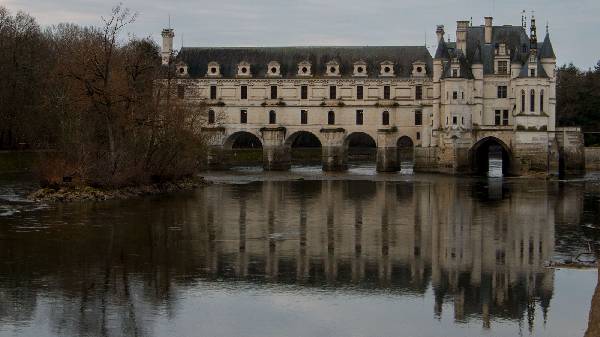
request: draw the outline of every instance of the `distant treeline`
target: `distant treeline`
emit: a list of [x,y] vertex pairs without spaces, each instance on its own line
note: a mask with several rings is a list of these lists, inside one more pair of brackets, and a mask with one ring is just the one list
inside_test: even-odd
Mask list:
[[[600,132],[600,60],[593,69],[585,71],[580,70],[572,64],[564,65],[558,69],[557,76],[557,124],[560,126],[581,126],[584,132]],[[586,134],[586,145],[596,145],[600,144],[600,134]]]
[[159,48],[152,40],[127,37],[124,29],[135,20],[135,15],[120,7],[115,7],[108,17],[104,17],[100,27],[83,27],[71,24],[63,24],[42,29],[33,17],[21,12],[12,15],[7,9],[0,7],[0,149],[53,149],[40,160],[37,170],[42,181],[47,184],[60,184],[65,180],[88,185],[109,186],[121,186],[176,179],[191,175],[197,171],[204,147],[199,125],[202,109],[179,106],[177,100],[170,98],[173,92],[170,79],[155,86],[155,78],[171,78],[161,65]]

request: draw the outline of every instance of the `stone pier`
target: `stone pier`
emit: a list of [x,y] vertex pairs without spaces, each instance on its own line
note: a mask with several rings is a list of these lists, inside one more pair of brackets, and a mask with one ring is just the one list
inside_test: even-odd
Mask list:
[[347,150],[344,141],[346,133],[343,128],[325,128],[321,129],[325,141],[322,145],[322,163],[323,171],[342,171],[347,169]]
[[378,137],[377,144],[378,144],[377,151],[376,167],[378,172],[394,172],[398,171],[400,167],[399,162],[398,153],[398,149],[396,145],[397,132],[391,128],[389,129],[379,129],[377,136]]
[[260,130],[262,134],[263,142],[263,169],[269,171],[281,171],[290,169],[291,165],[291,152],[289,147],[284,144],[286,135],[286,129],[283,127],[265,127]]

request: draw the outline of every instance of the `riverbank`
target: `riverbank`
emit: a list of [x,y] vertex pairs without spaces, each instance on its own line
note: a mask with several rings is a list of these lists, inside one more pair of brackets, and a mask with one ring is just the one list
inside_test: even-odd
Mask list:
[[87,186],[62,186],[54,188],[42,188],[35,191],[28,195],[27,199],[38,202],[65,202],[88,201],[100,201],[116,199],[127,199],[135,197],[168,193],[194,190],[192,189],[211,184],[202,177],[178,180],[178,181],[126,187],[111,189],[98,188]]

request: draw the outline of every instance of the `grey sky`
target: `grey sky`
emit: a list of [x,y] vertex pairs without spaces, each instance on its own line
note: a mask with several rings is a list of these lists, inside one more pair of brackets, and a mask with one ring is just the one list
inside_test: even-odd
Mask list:
[[[433,48],[436,24],[445,24],[447,33],[454,39],[457,20],[473,18],[473,25],[482,25],[484,16],[493,15],[495,25],[511,24],[520,25],[521,10],[534,11],[538,22],[538,37],[543,40],[545,33],[545,25],[549,20],[551,38],[560,64],[571,62],[582,68],[592,67],[600,58],[600,45],[598,37],[600,30],[600,0],[561,1],[557,0],[504,1],[482,0],[442,0],[438,1],[412,0],[395,1],[391,0],[294,0],[174,0],[170,1],[134,0],[123,0],[123,5],[139,13],[139,19],[129,28],[136,36],[151,36],[159,42],[160,31],[167,23],[169,14],[176,33],[176,47],[181,46],[181,37],[186,46],[272,46],[295,45],[424,45],[426,35],[429,48]],[[106,15],[118,0],[0,0],[0,4],[12,11],[23,10],[36,17],[43,26],[64,22],[72,22],[84,25],[99,25],[101,15]]]

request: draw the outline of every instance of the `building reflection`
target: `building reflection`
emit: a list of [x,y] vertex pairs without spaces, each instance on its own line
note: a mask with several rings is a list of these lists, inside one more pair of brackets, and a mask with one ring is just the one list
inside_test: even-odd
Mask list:
[[[43,215],[50,230],[25,236],[16,233],[14,225],[1,229],[0,265],[0,293],[7,303],[21,303],[18,310],[11,306],[0,306],[0,319],[24,320],[34,314],[38,294],[46,297],[58,294],[77,300],[65,301],[60,310],[51,313],[53,322],[77,322],[77,326],[59,328],[78,334],[106,332],[106,313],[113,304],[124,318],[118,330],[143,334],[144,326],[134,319],[161,306],[172,317],[177,311],[176,288],[193,287],[198,280],[240,280],[296,284],[302,287],[339,287],[359,291],[386,291],[397,295],[424,296],[430,289],[434,297],[433,314],[438,318],[451,306],[455,322],[479,321],[484,328],[491,328],[494,318],[522,321],[533,327],[537,309],[545,316],[553,295],[554,273],[544,265],[555,253],[555,228],[580,221],[584,205],[580,188],[544,183],[533,186],[526,184],[503,184],[493,180],[434,179],[414,182],[326,181],[267,182],[242,185],[220,185],[198,190],[195,195],[102,205],[65,206]],[[19,291],[29,289],[25,296]],[[562,238],[556,242],[570,242]]]

